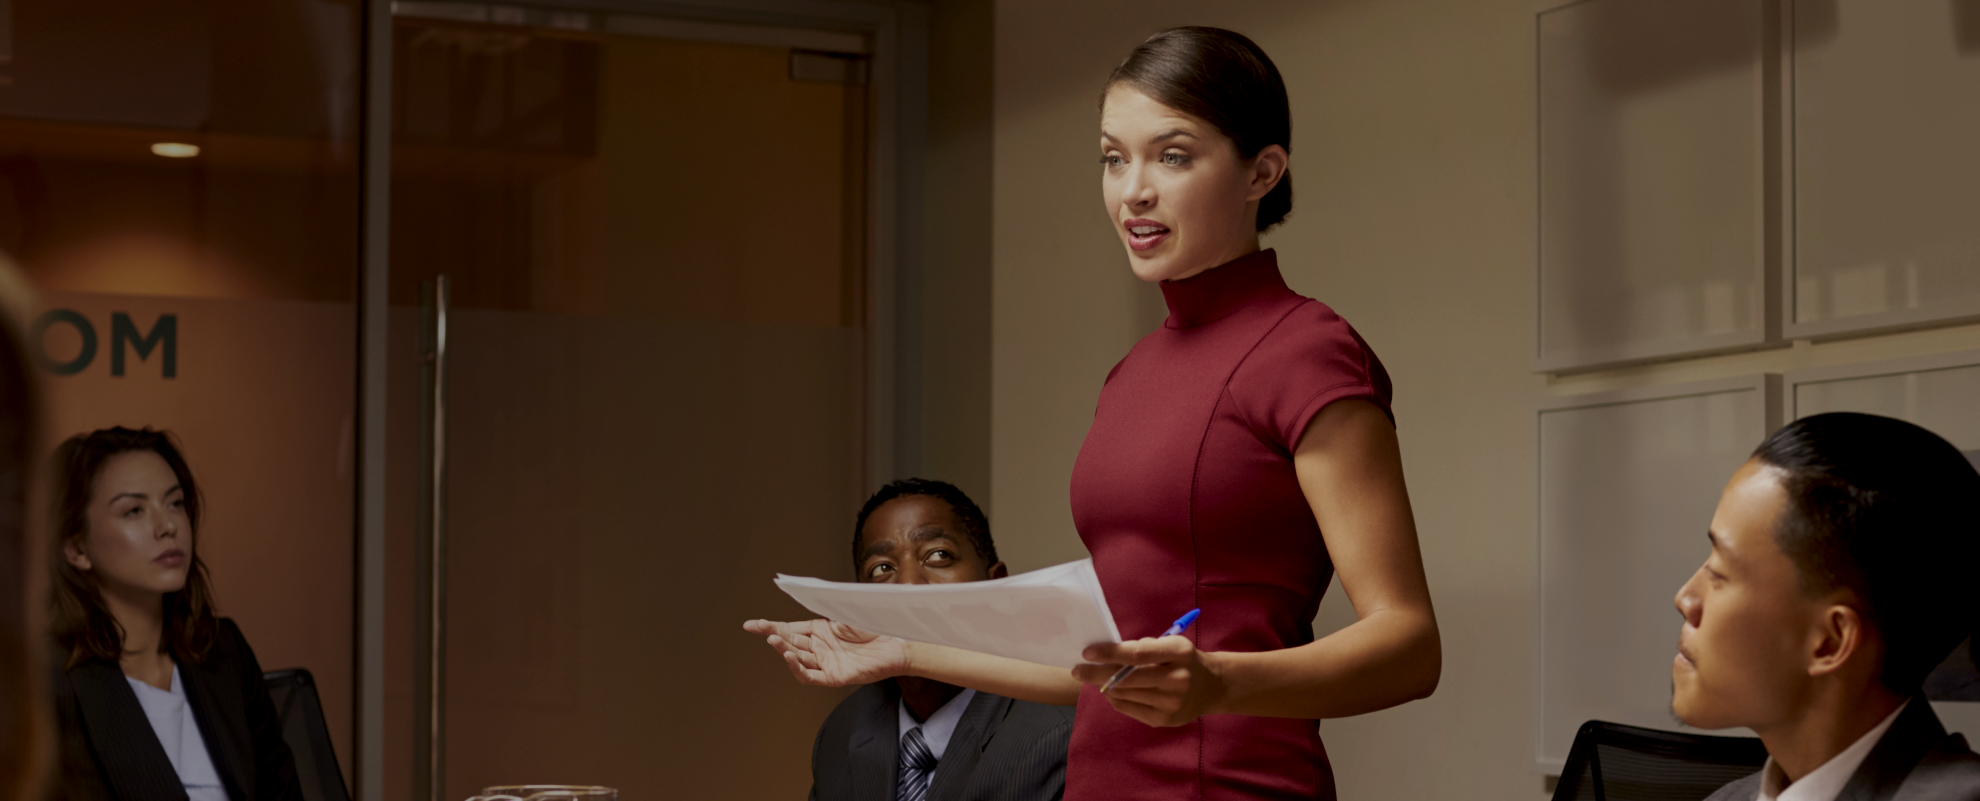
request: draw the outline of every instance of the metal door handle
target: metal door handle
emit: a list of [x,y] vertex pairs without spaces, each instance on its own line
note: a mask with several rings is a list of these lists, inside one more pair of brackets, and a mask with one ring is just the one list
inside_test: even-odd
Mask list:
[[415,690],[415,796],[423,801],[444,801],[446,560],[447,407],[448,321],[450,287],[448,277],[442,275],[421,284],[421,389],[419,510],[417,620],[418,637]]

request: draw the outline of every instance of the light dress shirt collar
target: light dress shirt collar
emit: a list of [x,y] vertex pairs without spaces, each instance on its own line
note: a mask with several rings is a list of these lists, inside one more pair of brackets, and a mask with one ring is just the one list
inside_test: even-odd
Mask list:
[[223,785],[201,735],[196,718],[190,708],[178,668],[174,665],[169,690],[162,690],[139,680],[126,676],[163,750],[191,801],[229,801]]
[[1755,801],[1835,801],[1862,763],[1905,708],[1912,702],[1907,701],[1890,714],[1880,723],[1844,750],[1799,780],[1788,785],[1783,772],[1770,756],[1762,772],[1761,788]]
[[900,735],[904,736],[911,728],[920,727],[925,743],[936,760],[941,760],[967,706],[976,693],[974,689],[966,689],[937,709],[926,721],[916,722],[909,712],[904,699],[897,704]]

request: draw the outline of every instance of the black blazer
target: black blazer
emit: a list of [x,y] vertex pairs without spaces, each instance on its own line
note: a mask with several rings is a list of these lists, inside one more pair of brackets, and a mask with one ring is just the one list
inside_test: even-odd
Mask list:
[[[59,729],[60,767],[53,798],[75,801],[110,801],[114,799],[182,801],[188,796],[118,664],[96,658],[66,670],[60,669],[67,653],[59,654],[53,680]],[[281,723],[252,650],[233,621],[221,617],[214,646],[203,664],[180,663],[178,672],[200,732],[229,798],[235,801],[300,801],[303,797],[291,752],[283,738]]]
[[[1065,767],[1075,708],[1020,701],[979,691],[967,706],[936,769],[927,797],[928,801],[1055,801],[1063,796]],[[812,760],[813,780],[810,801],[894,801],[898,774],[899,690],[891,679],[862,687],[832,711],[816,736]]]

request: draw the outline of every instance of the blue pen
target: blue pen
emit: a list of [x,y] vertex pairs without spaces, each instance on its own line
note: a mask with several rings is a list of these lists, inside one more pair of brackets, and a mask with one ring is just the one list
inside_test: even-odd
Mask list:
[[[1165,637],[1181,634],[1200,616],[1200,609],[1192,609],[1174,622],[1161,636]],[[1138,666],[1134,665],[1126,665],[1118,671],[1104,683],[1101,692],[1106,693],[1134,672]]]

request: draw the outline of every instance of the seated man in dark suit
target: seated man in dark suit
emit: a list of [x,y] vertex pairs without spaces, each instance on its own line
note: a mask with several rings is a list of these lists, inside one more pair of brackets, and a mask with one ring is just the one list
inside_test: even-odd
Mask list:
[[1974,629],[1980,549],[1980,474],[1945,440],[1912,424],[1868,414],[1823,414],[1793,422],[1771,435],[1733,476],[1710,524],[1711,556],[1675,597],[1684,621],[1673,666],[1673,713],[1684,723],[1709,730],[1745,726],[1758,733],[1770,756],[1762,771],[1721,788],[1709,801],[1930,801],[1980,798],[1980,761],[1960,735],[1947,733],[1920,691],[1926,676]]
[[[814,801],[931,801],[997,799],[1046,801],[1061,798],[1074,709],[1011,699],[915,677],[899,677],[863,686],[839,705],[820,728],[812,758]],[[917,584],[974,581],[1006,576],[1006,567],[997,557],[987,520],[978,506],[952,484],[910,478],[887,485],[867,501],[857,520],[851,553],[858,581]]]

